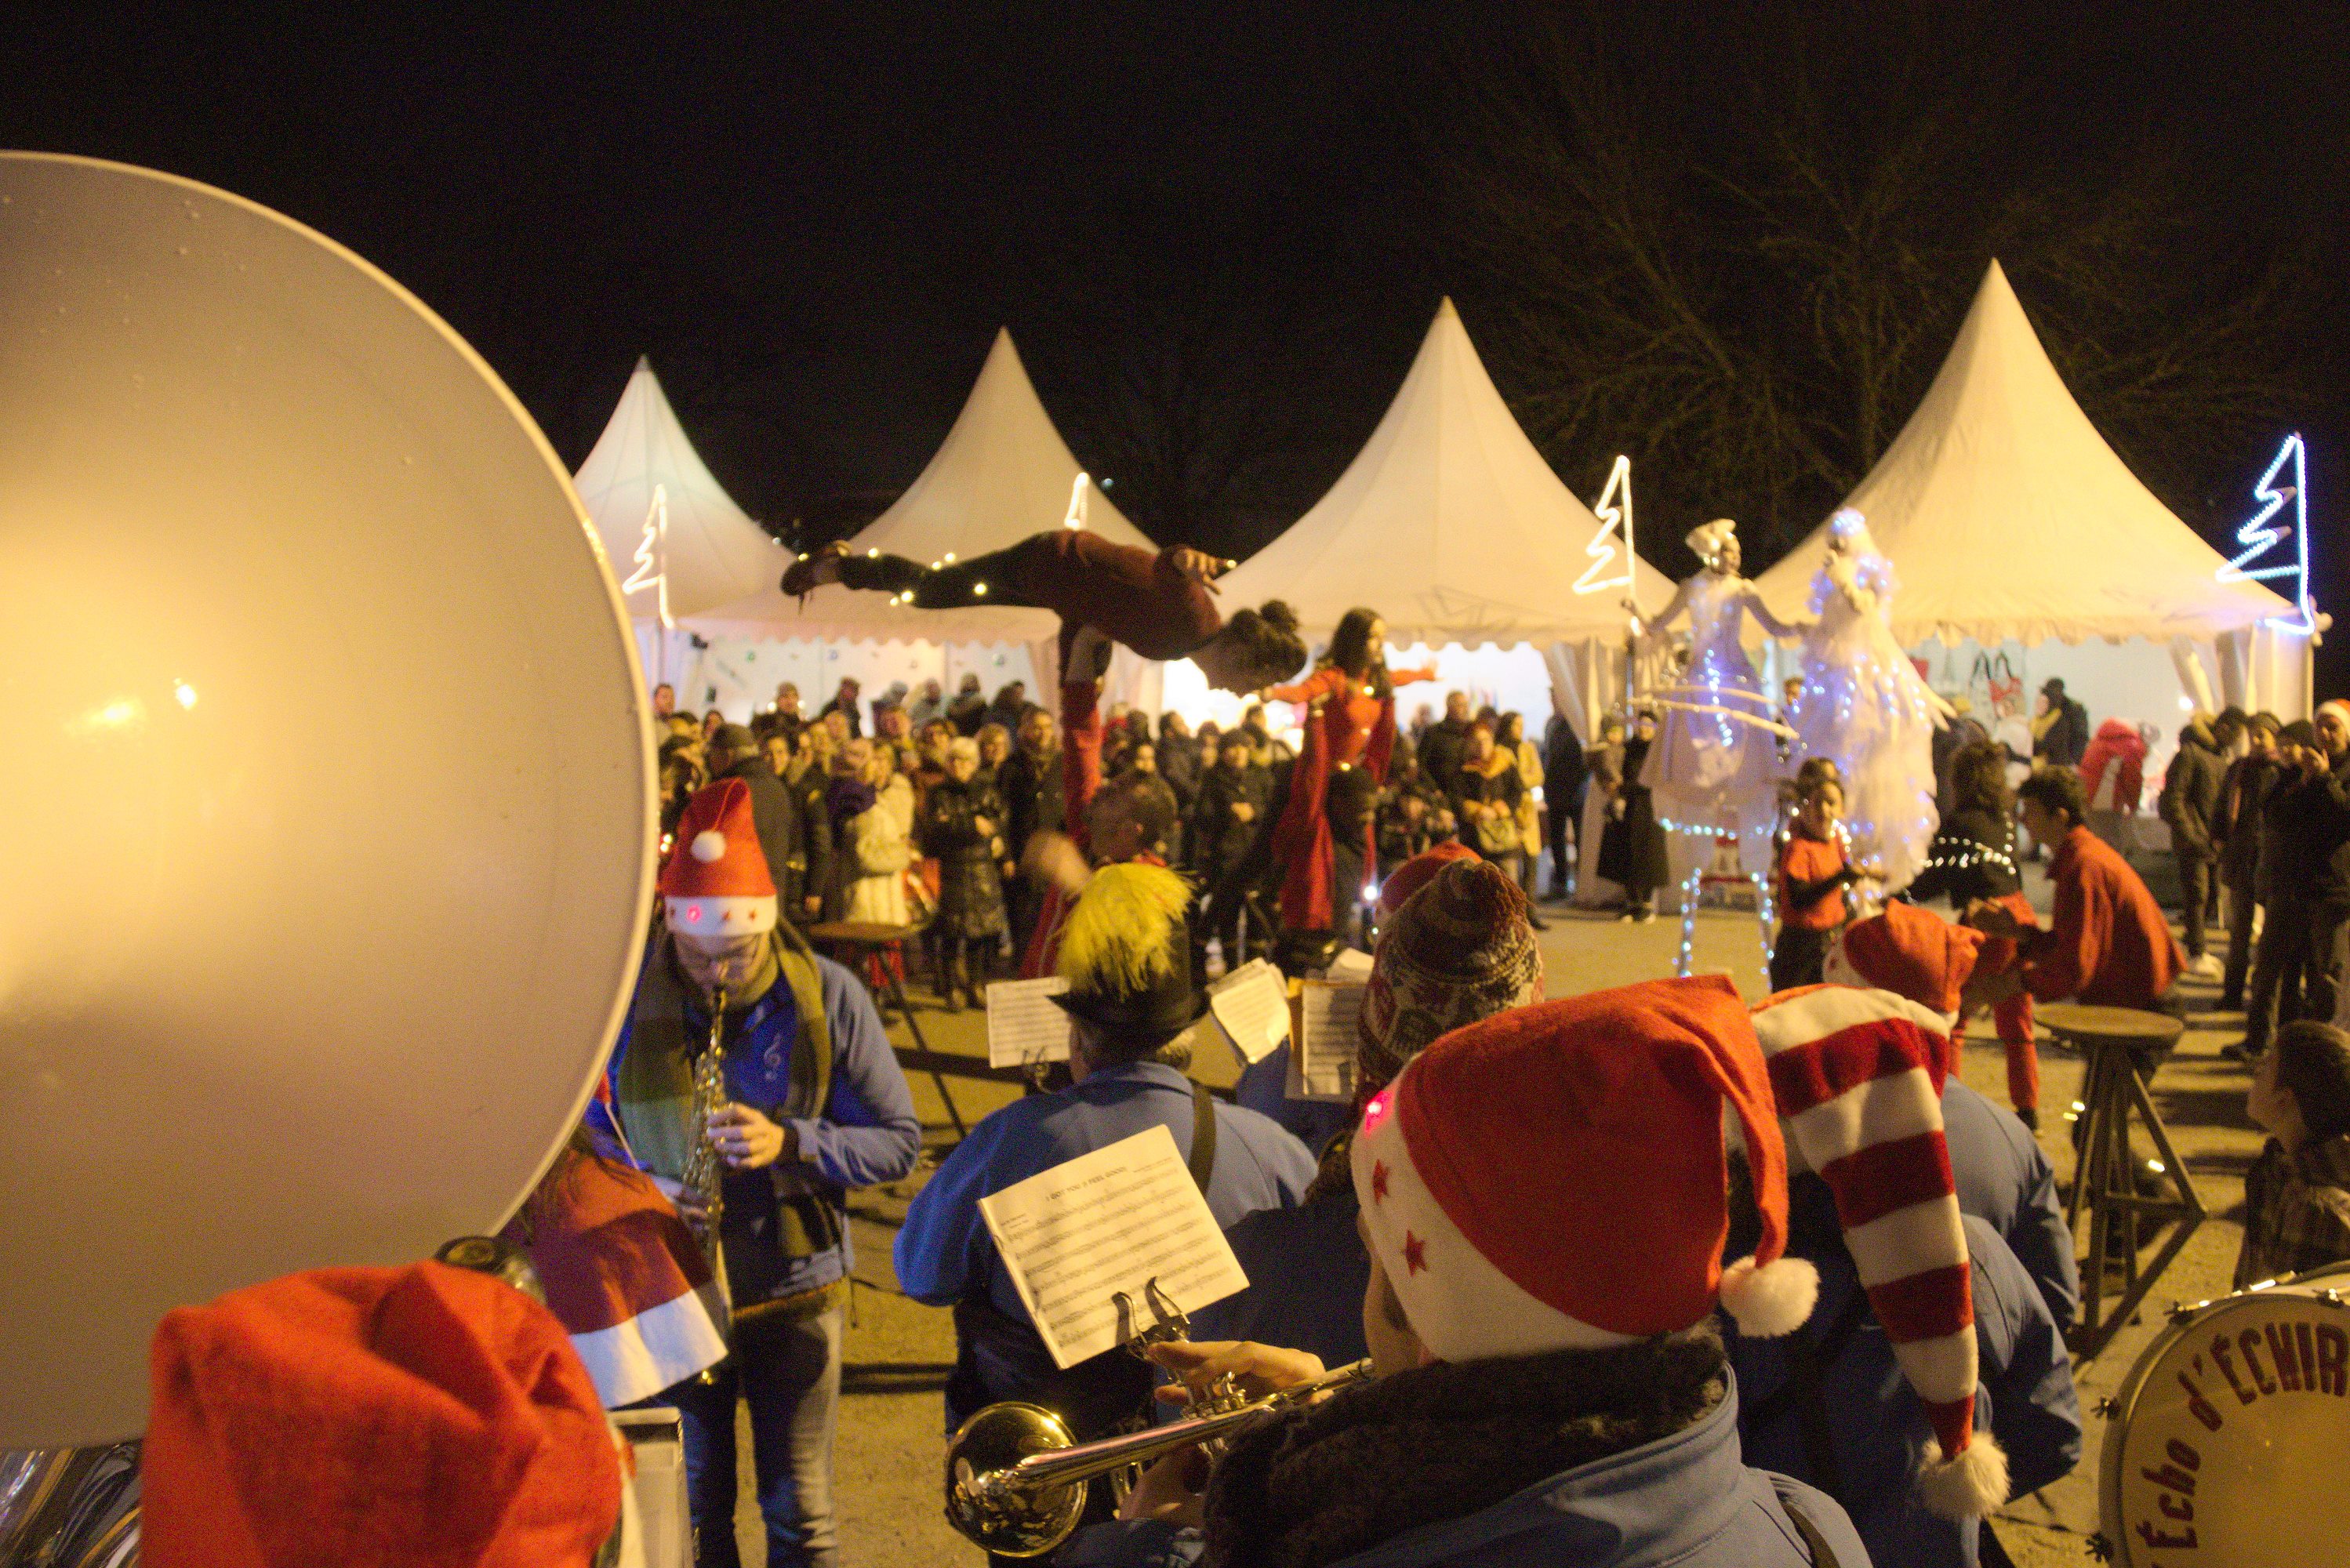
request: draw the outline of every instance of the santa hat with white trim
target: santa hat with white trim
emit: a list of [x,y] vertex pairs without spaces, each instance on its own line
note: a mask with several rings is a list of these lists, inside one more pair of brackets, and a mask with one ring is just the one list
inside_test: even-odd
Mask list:
[[671,854],[660,875],[659,889],[664,898],[668,928],[674,934],[726,938],[774,930],[778,919],[778,896],[757,836],[748,784],[739,778],[726,778],[700,790],[691,798],[678,825]]
[[1823,984],[1789,991],[1768,999],[1752,1015],[1783,1123],[1785,1156],[1793,1170],[1817,1172],[1833,1194],[1846,1243],[1872,1307],[1933,1428],[1918,1481],[1928,1510],[1951,1521],[1986,1515],[2007,1501],[2007,1459],[1989,1433],[1972,1428],[1978,1371],[1970,1261],[1945,1137],[1939,1097],[1950,1051],[1944,1017],[1928,1006],[1886,991]]
[[[1810,1263],[1782,1257],[1786,1233],[1785,1165],[1764,1063],[1743,1003],[1727,981],[1718,976],[1656,981],[1510,1010],[1440,1037],[1368,1102],[1351,1149],[1352,1172],[1373,1249],[1419,1338],[1438,1359],[1461,1362],[1615,1346],[1697,1324],[1721,1302],[1749,1334],[1786,1334],[1810,1316],[1818,1280]],[[1721,1266],[1728,1221],[1724,1107],[1741,1123],[1749,1147],[1763,1231],[1753,1257]]]
[[1919,1003],[1943,1016],[1945,1032],[1955,1026],[1963,990],[1974,972],[1983,939],[1981,932],[1951,922],[1916,905],[1898,901],[1887,904],[1881,912],[1848,924],[1829,953],[1825,977],[1837,983],[1881,989]]

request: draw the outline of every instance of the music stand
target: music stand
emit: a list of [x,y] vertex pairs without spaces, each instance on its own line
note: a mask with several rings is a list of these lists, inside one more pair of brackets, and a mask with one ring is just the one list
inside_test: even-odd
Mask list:
[[[2100,1354],[2132,1315],[2207,1215],[2207,1211],[2168,1137],[2139,1068],[2142,1057],[2147,1075],[2183,1033],[2183,1020],[2166,1014],[2120,1008],[2054,1003],[2038,1008],[2035,1019],[2061,1041],[2087,1054],[2077,1166],[2066,1209],[2067,1224],[2077,1236],[2079,1213],[2085,1203],[2091,1215],[2088,1256],[2083,1266],[2083,1313],[2069,1339],[2083,1364]],[[2146,1164],[2165,1191],[2142,1193],[2138,1185],[2140,1164],[2132,1151],[2131,1119],[2141,1125],[2159,1158]],[[2141,1219],[2156,1220],[2168,1231],[2147,1259],[2137,1231]],[[2120,1263],[2122,1284],[2109,1311],[2105,1273],[2109,1258]]]

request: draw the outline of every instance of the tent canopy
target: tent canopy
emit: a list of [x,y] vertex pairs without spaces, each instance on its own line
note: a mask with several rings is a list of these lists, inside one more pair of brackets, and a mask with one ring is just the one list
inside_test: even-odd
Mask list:
[[[2149,493],[2106,444],[2063,385],[1997,261],[1993,261],[1943,366],[1909,421],[1846,504],[1862,513],[1901,581],[1892,615],[1896,639],[1911,648],[1929,639],[1982,642],[2219,637],[2293,611],[2291,604],[2257,582],[2218,580],[2225,560]],[[1757,580],[1766,602],[1783,618],[1804,612],[1825,551],[1825,524]]]
[[[1523,431],[1484,369],[1450,298],[1442,304],[1396,398],[1361,452],[1323,498],[1296,523],[1224,579],[1222,598],[1232,606],[1281,597],[1295,605],[1308,630],[1326,633],[1353,606],[1374,607],[1387,620],[1390,643],[1535,644],[1624,636],[1626,588],[1577,592],[1575,584],[1594,563],[1586,547],[1601,527],[1594,514],[1563,484]],[[1636,561],[1634,591],[1644,611],[1653,613],[1670,597],[1671,584],[1645,561]],[[1621,576],[1619,536],[1617,565],[1595,576]]]
[[[775,581],[788,558],[777,542],[731,500],[692,448],[648,361],[640,357],[608,425],[573,480],[619,583],[632,577],[658,488],[665,502],[667,530],[656,553],[655,569],[664,576],[671,618],[677,620],[741,597]],[[650,580],[625,596],[629,614],[639,620],[659,616],[660,591]]]
[[[1007,329],[999,331],[966,403],[931,461],[896,503],[847,543],[854,552],[874,549],[926,562],[981,556],[1064,524],[1076,493],[1084,526],[1121,544],[1155,549],[1088,477],[1078,493],[1079,467],[1040,402]],[[827,586],[808,596],[806,610],[779,591],[780,566],[757,592],[693,617],[695,630],[819,639],[920,639],[939,642],[1035,642],[1056,634],[1057,619],[1048,611],[994,607],[931,612],[893,604],[886,595]]]

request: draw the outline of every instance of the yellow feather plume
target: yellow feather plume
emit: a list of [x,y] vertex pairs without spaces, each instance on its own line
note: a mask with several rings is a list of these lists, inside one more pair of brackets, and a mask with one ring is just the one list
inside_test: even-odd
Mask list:
[[1173,967],[1170,929],[1181,919],[1191,892],[1184,878],[1165,868],[1129,863],[1104,867],[1094,875],[1068,915],[1061,933],[1056,972],[1076,986],[1097,991],[1139,992]]

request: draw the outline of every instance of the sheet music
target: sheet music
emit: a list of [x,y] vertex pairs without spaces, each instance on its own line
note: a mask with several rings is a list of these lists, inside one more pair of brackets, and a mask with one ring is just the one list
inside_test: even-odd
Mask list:
[[1121,1343],[1114,1293],[1123,1291],[1134,1303],[1135,1329],[1154,1323],[1144,1291],[1150,1280],[1188,1314],[1245,1288],[1248,1282],[1166,1127],[1159,1125],[980,1199],[981,1212],[1023,1302],[1058,1366],[1067,1368]]
[[993,981],[987,985],[989,1065],[993,1067],[1023,1067],[1037,1063],[1066,1061],[1070,1055],[1071,1019],[1050,997],[1067,992],[1070,982],[1056,975],[1034,980]]
[[1373,970],[1372,956],[1359,950],[1352,947],[1342,950],[1326,969],[1323,978],[1333,982],[1359,984],[1367,983]]
[[1294,1041],[1285,1094],[1292,1100],[1351,1103],[1355,1087],[1355,1064],[1358,1040],[1357,1021],[1366,990],[1363,985],[1308,980],[1303,984],[1297,1040]]
[[1285,978],[1268,961],[1259,957],[1208,986],[1211,1012],[1245,1064],[1254,1065],[1289,1039],[1290,1021]]

